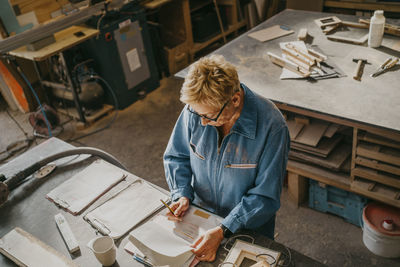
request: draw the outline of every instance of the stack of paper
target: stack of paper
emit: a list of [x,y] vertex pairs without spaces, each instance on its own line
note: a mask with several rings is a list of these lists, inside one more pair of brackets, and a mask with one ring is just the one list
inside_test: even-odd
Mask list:
[[169,265],[172,267],[181,267],[189,258],[193,256],[191,244],[201,235],[207,231],[219,225],[222,220],[219,216],[209,213],[196,207],[192,206],[185,215],[182,222],[177,222],[169,221],[164,211],[153,218],[130,233],[129,240],[145,255],[155,264],[160,265]]

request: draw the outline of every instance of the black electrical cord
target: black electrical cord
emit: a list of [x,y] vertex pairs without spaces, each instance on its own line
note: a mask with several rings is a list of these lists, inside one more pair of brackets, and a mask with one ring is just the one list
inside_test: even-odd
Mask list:
[[43,167],[49,163],[62,158],[75,155],[86,154],[93,155],[97,156],[118,167],[122,169],[127,170],[127,168],[113,156],[104,151],[96,148],[88,147],[80,147],[60,152],[43,159],[29,166],[23,170],[17,173],[10,177],[5,177],[4,182],[0,182],[0,206],[6,202],[10,191],[16,188],[20,185],[25,182],[26,178]]

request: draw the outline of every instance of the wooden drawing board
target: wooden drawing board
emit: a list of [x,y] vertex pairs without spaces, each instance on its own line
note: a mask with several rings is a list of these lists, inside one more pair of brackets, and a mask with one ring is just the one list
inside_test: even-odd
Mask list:
[[[280,256],[280,252],[274,251],[257,245],[242,241],[237,238],[235,242],[224,261],[226,263],[234,263],[237,267],[241,267],[243,262],[247,260],[247,261],[251,260],[252,261],[259,262],[260,260],[264,260],[268,262],[271,267],[276,267]],[[272,256],[275,260],[268,256],[262,255],[259,254],[267,254]],[[257,255],[261,255],[258,258]]]
[[0,252],[20,266],[39,267],[45,266],[70,267],[79,266],[54,249],[20,228],[16,227],[0,239]]
[[257,40],[261,42],[263,42],[271,40],[284,36],[294,33],[294,31],[292,30],[287,30],[283,29],[278,25],[276,25],[271,27],[248,34],[248,36]]

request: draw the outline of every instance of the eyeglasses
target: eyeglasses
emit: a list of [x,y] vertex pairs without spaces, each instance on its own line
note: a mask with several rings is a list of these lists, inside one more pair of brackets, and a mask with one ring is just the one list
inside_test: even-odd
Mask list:
[[228,100],[222,107],[218,114],[215,118],[210,118],[204,115],[201,115],[199,114],[195,111],[188,105],[187,106],[187,110],[192,113],[198,116],[207,120],[208,120],[216,122],[225,108],[229,102]]

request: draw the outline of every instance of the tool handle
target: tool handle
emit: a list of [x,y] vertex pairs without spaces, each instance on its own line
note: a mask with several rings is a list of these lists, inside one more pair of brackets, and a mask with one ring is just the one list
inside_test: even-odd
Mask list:
[[399,60],[398,58],[395,59],[390,62],[390,63],[385,66],[385,69],[389,69],[396,65]]
[[362,64],[363,64],[362,60],[359,60],[357,64],[357,66],[355,72],[353,76],[353,79],[360,81],[361,79],[361,72]]

